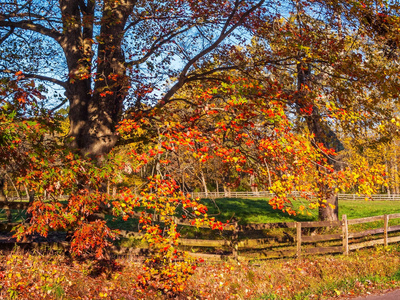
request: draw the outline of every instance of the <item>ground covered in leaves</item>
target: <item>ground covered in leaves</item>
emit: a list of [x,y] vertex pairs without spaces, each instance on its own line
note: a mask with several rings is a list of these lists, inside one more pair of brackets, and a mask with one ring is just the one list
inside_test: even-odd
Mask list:
[[392,246],[388,248],[383,247],[352,253],[348,256],[324,256],[295,259],[242,262],[229,261],[223,262],[204,262],[199,264],[193,277],[188,281],[186,290],[179,295],[167,296],[160,291],[137,285],[137,279],[142,271],[142,263],[136,259],[119,259],[111,265],[90,261],[75,261],[63,255],[47,254],[30,254],[17,251],[13,253],[0,255],[0,299],[164,299],[168,298],[181,299],[319,299],[351,298],[356,295],[373,293],[379,290],[396,288],[400,288],[400,246]]

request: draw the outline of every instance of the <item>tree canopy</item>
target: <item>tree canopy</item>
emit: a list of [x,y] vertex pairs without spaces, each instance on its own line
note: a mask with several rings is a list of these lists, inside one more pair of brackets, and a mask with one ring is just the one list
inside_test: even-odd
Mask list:
[[[109,229],[105,220],[92,217],[101,211],[121,218],[140,217],[140,227],[147,243],[153,247],[153,255],[145,264],[146,275],[139,280],[141,287],[156,282],[160,289],[178,291],[183,289],[185,276],[191,275],[191,260],[176,248],[179,235],[175,221],[177,217],[194,218],[194,224],[223,228],[223,224],[207,216],[206,207],[186,193],[199,184],[207,191],[207,179],[227,188],[238,186],[242,178],[248,178],[251,186],[269,189],[275,196],[269,200],[273,207],[294,215],[318,207],[322,220],[335,220],[337,216],[337,191],[353,189],[368,195],[385,185],[387,163],[371,158],[367,148],[390,142],[398,133],[399,70],[398,55],[400,5],[395,1],[353,1],[195,0],[154,1],[130,0],[0,0],[0,96],[1,190],[7,175],[37,194],[29,209],[30,220],[16,229],[18,238],[36,233],[47,235],[51,229],[71,231],[71,246],[74,253],[83,255],[94,252],[97,257],[104,257],[106,248],[118,233]],[[310,202],[295,212],[288,197],[295,189]],[[58,111],[67,107],[69,126]],[[58,200],[61,195],[68,195],[67,203]],[[157,223],[154,214],[161,216]]]

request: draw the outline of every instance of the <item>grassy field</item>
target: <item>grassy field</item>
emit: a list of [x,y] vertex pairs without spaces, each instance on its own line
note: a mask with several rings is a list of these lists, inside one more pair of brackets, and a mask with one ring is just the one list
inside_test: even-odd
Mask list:
[[[268,203],[268,199],[254,198],[222,198],[213,200],[209,199],[203,199],[202,201],[209,209],[208,214],[223,222],[230,220],[234,217],[242,224],[251,223],[301,222],[314,221],[318,221],[318,210],[311,210],[311,216],[304,214],[290,215],[280,210],[274,210]],[[351,219],[388,214],[396,213],[400,212],[400,201],[339,201],[339,211],[340,219],[344,213]],[[185,226],[179,230],[183,237],[188,238],[210,238],[208,239],[220,238],[220,232],[211,230],[190,228]],[[138,231],[138,222],[135,218],[124,221],[120,218],[115,219],[107,215],[108,223],[111,228]],[[352,225],[348,227],[350,231],[360,231],[375,228],[383,227],[383,221],[369,223]],[[390,221],[390,226],[400,224],[400,219]],[[292,204],[295,208],[304,203],[299,201]],[[278,229],[276,234],[283,234]]]
[[[209,214],[214,216],[221,220],[225,220],[230,219],[234,216],[244,223],[262,223],[281,222],[304,221],[313,221],[317,220],[318,210],[311,210],[311,216],[298,214],[295,216],[291,216],[279,210],[274,210],[268,203],[268,199],[260,198],[221,198],[216,200],[204,199],[202,201],[209,209]],[[345,213],[348,218],[352,219],[400,212],[400,201],[366,201],[362,200],[346,201],[339,201],[339,218]],[[293,201],[293,205],[295,210],[302,204],[306,202]],[[5,220],[5,211],[0,209],[0,221]],[[15,210],[12,210],[14,216],[19,213]]]
[[[264,223],[283,222],[306,221],[318,221],[318,213],[317,209],[309,211],[311,216],[304,214],[298,214],[295,216],[291,216],[279,210],[274,210],[268,203],[268,199],[252,198],[223,198],[214,200],[207,199],[202,200],[209,209],[209,215],[213,215],[221,221],[225,221],[235,217],[242,223]],[[349,219],[361,218],[365,217],[396,213],[400,213],[400,201],[356,201],[339,201],[339,218],[345,213]],[[296,201],[292,203],[295,209],[305,202]]]
[[[260,198],[222,198],[214,200],[204,199],[202,201],[209,209],[208,214],[215,217],[219,220],[224,222],[230,220],[234,217],[242,224],[251,223],[264,223],[314,221],[318,221],[318,213],[317,209],[309,211],[311,215],[304,214],[290,215],[277,209],[275,211],[268,203],[268,199]],[[387,214],[400,213],[400,201],[355,201],[339,201],[339,217],[341,218],[343,214],[347,215],[348,219],[352,219]],[[111,216],[106,216],[107,220],[112,228],[131,230],[137,230],[138,224],[137,219],[130,219],[123,221],[121,217],[116,219]],[[13,209],[14,222],[21,221],[24,215]],[[0,221],[6,221],[6,215],[4,210],[0,210]],[[301,205],[306,203],[297,201],[292,203],[295,210]]]

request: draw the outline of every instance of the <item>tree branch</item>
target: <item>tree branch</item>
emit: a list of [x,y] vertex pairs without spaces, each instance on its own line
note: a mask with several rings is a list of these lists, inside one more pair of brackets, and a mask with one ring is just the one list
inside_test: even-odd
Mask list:
[[196,55],[186,64],[181,73],[176,84],[166,93],[160,103],[165,103],[183,86],[187,79],[186,75],[188,71],[198,60],[206,55],[212,51],[216,48],[237,28],[241,25],[250,14],[260,7],[261,7],[265,0],[261,0],[260,2],[252,7],[244,13],[236,23],[229,28],[229,24],[234,17],[237,11],[237,6],[239,5],[239,1],[235,2],[235,7],[230,15],[227,19],[221,31],[220,35],[217,40],[208,47],[203,50]]
[[49,77],[41,75],[35,74],[21,74],[25,76],[25,78],[33,78],[45,81],[48,81],[56,84],[61,86],[65,88],[67,87],[67,82],[66,82]]
[[11,28],[7,34],[3,37],[0,39],[0,45],[10,36],[13,34],[14,30],[14,28]]
[[144,62],[158,49],[164,44],[165,44],[172,40],[176,36],[189,30],[192,27],[188,27],[188,28],[176,32],[163,35],[156,39],[156,40],[152,45],[149,50],[142,58],[128,62],[127,63],[128,66],[136,65],[140,64]]
[[49,112],[52,113],[59,109],[60,108],[66,103],[68,102],[68,99],[63,100],[59,105],[58,105],[50,110]]
[[[84,1],[85,0],[78,0],[78,4],[80,8],[80,10],[86,13],[86,14],[91,13],[93,12],[90,12],[86,9],[88,9]],[[88,4],[90,4],[90,0],[89,0]]]
[[17,22],[7,21],[3,19],[1,15],[0,16],[0,27],[20,28],[23,29],[33,31],[45,35],[54,39],[57,41],[59,41],[63,35],[57,31],[53,29],[50,29],[42,25],[33,23],[34,22],[28,21],[21,21]]
[[[22,75],[26,78],[32,78],[50,82],[54,83],[61,86],[61,87],[66,88],[67,86],[67,82],[64,82],[60,80],[46,76],[37,74],[34,74],[24,73],[20,75]],[[0,70],[0,72],[5,73],[11,74],[15,74],[17,72],[6,69],[4,70]]]

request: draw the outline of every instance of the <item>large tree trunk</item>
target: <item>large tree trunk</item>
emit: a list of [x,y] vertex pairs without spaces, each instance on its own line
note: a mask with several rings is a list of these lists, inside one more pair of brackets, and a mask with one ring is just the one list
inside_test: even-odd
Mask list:
[[319,219],[322,221],[337,221],[338,219],[338,195],[336,194],[329,197],[328,196],[327,203],[335,206],[333,207],[329,206],[320,206],[319,209]]
[[[299,96],[296,103],[299,110],[305,108],[309,109],[311,105],[312,113],[305,116],[307,126],[311,134],[314,134],[314,138],[315,144],[322,143],[324,147],[329,149],[332,148],[337,152],[343,149],[343,145],[339,140],[336,135],[322,119],[318,109],[306,97],[307,90],[306,92],[305,86],[310,87],[309,78],[311,74],[311,66],[300,63],[298,65],[298,88]],[[319,204],[319,219],[322,221],[334,221],[338,220],[338,196],[335,191],[335,187],[330,187],[322,182],[321,181],[319,188],[324,198]],[[334,171],[340,170],[340,166],[332,157],[327,156],[328,163],[333,167]],[[318,166],[318,172],[327,172]]]
[[[326,126],[323,122],[316,108],[314,106],[313,112],[311,116],[306,117],[308,127],[310,131],[314,134],[314,138],[317,143],[321,143],[327,148],[334,148],[336,152],[340,151],[342,146],[340,142],[330,128]],[[323,192],[321,194],[325,198],[319,204],[319,219],[322,221],[338,221],[338,196],[335,191],[336,187],[329,186],[322,182],[319,185],[319,190]],[[329,156],[327,156],[328,165],[329,164],[333,167],[334,171],[339,171],[340,167],[338,163]],[[330,172],[325,170],[321,170],[322,167],[318,166],[319,172]]]
[[[126,22],[133,9],[134,1],[129,0],[117,2],[109,0],[104,1],[102,14],[100,34],[97,38],[98,42],[97,68],[95,78],[92,78],[92,67],[93,53],[92,46],[94,38],[93,26],[95,7],[95,1],[88,1],[86,7],[82,8],[80,1],[74,0],[60,0],[65,31],[63,33],[60,43],[63,48],[67,62],[69,73],[69,79],[66,86],[66,95],[69,100],[70,108],[70,129],[69,136],[73,139],[70,144],[71,148],[80,150],[82,154],[97,158],[109,152],[115,145],[118,139],[115,132],[115,128],[119,120],[122,108],[122,104],[127,92],[128,84],[126,73],[125,59],[121,48]],[[87,17],[81,18],[82,10]],[[77,26],[72,26],[70,22],[75,22]]]
[[[94,160],[100,164],[104,156],[116,145],[118,139],[116,129],[122,110],[122,105],[127,93],[128,83],[126,73],[125,58],[121,48],[126,23],[132,11],[136,0],[124,0],[120,1],[108,0],[103,0],[99,34],[94,32],[94,27],[96,8],[96,1],[60,0],[60,5],[64,30],[59,42],[64,51],[68,68],[68,80],[65,87],[70,106],[69,116],[70,120],[69,147]],[[97,60],[94,61],[93,43],[96,38],[98,43],[97,52]],[[87,217],[89,221],[103,218],[103,214],[94,214]],[[103,191],[107,193],[107,184],[103,184]]]
[[254,174],[251,174],[250,177],[250,183],[251,191],[254,193],[258,193],[258,188],[256,184],[255,186],[256,181],[255,183],[255,178]]
[[[331,193],[326,196],[326,203],[320,203],[319,210],[319,220],[324,221],[336,221],[338,220],[339,210],[338,201],[338,197],[337,193]],[[331,188],[329,192],[332,192]]]

